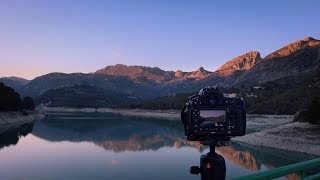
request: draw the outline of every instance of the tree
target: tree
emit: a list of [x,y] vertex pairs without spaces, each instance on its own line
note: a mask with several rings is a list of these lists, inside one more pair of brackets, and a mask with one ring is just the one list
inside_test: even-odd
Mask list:
[[31,110],[35,109],[35,105],[33,99],[31,97],[27,96],[23,98],[22,104],[22,108],[27,110]]
[[0,83],[0,110],[9,111],[13,110],[17,110],[20,108],[21,102],[20,95],[11,88],[6,86],[2,83]]

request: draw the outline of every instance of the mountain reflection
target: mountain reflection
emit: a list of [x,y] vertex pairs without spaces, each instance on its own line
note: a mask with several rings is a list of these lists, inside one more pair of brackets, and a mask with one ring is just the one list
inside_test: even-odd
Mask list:
[[51,141],[69,141],[74,142],[89,141],[107,150],[111,150],[115,152],[130,151],[157,150],[163,147],[174,147],[179,148],[185,146],[192,147],[202,152],[203,148],[198,142],[189,142],[184,139],[183,127],[179,121],[174,121],[154,119],[150,119],[132,118],[114,115],[94,115],[90,117],[87,113],[86,115],[71,115],[67,116],[51,115],[37,122],[32,133],[40,138]]
[[[254,146],[246,144],[242,144],[230,142],[230,146],[226,146],[217,148],[217,152],[227,159],[235,164],[240,165],[240,166],[252,171],[256,171],[261,170],[261,167],[264,166],[269,169],[288,165],[289,164],[295,163],[319,157],[319,156],[300,153],[291,151],[287,151],[278,149],[264,147]],[[295,177],[295,173],[286,177],[288,178]]]
[[222,155],[223,157],[228,159],[234,163],[252,171],[257,171],[260,169],[261,165],[261,164],[252,153],[249,152],[244,150],[237,150],[235,147],[231,146],[223,146],[225,147],[221,147],[218,149],[218,153]]
[[[59,115],[51,114],[41,121],[37,121],[33,129],[32,134],[48,141],[62,141],[79,142],[84,141],[91,142],[100,147],[106,150],[115,152],[132,151],[158,150],[163,147],[175,147],[173,148],[189,147],[194,148],[201,152],[206,148],[202,146],[197,142],[189,142],[184,139],[184,135],[183,128],[180,121],[174,121],[154,119],[131,118],[116,115],[96,114],[75,114]],[[232,143],[228,146],[217,148],[218,153],[224,156],[228,161],[252,171],[260,170],[263,166],[268,168],[272,168],[286,165],[308,159],[316,158],[314,156],[268,148],[257,147],[244,144]]]
[[161,135],[156,135],[149,137],[144,137],[140,135],[133,135],[135,136],[131,137],[127,140],[120,140],[118,141],[108,140],[100,142],[95,142],[95,144],[102,147],[106,150],[111,150],[115,152],[120,152],[128,150],[133,151],[154,150],[161,149],[159,148],[166,147],[172,147],[179,148],[185,146],[189,146],[194,148],[202,152],[203,151],[203,147],[200,143],[196,142],[190,142],[186,141],[181,138],[176,137],[176,139],[172,139],[175,137],[168,135],[163,136]]
[[7,147],[11,145],[16,145],[19,141],[19,140],[22,136],[26,136],[28,133],[32,132],[33,126],[33,124],[24,124],[20,126],[10,130],[4,133],[0,134],[0,150],[5,147]]

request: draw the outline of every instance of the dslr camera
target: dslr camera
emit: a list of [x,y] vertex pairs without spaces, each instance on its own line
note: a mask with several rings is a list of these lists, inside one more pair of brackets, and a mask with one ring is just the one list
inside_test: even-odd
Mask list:
[[184,125],[185,133],[187,140],[192,141],[207,141],[214,140],[225,139],[236,136],[241,136],[245,135],[246,129],[246,115],[245,106],[244,102],[242,98],[234,97],[235,98],[226,97],[220,92],[218,88],[214,87],[207,87],[200,90],[198,94],[191,96],[186,104],[183,108],[181,112],[181,119]]

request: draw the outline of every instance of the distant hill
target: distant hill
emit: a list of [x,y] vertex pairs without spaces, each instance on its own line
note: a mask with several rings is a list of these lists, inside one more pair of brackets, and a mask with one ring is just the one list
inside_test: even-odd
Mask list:
[[[320,41],[310,37],[289,44],[270,54],[265,57],[261,57],[259,51],[251,51],[232,59],[213,72],[208,71],[201,67],[197,70],[191,72],[175,71],[164,71],[157,67],[135,66],[128,66],[119,64],[112,66],[108,66],[91,74],[77,73],[68,74],[62,73],[52,73],[38,77],[16,89],[24,95],[28,95],[43,100],[50,94],[51,98],[55,98],[54,96],[60,96],[62,92],[69,91],[76,91],[75,87],[89,86],[93,89],[100,93],[105,92],[105,94],[112,92],[127,98],[132,102],[138,104],[145,100],[151,99],[164,96],[170,96],[180,93],[186,93],[195,92],[206,86],[220,86],[226,89],[243,89],[261,86],[267,83],[278,82],[283,79],[289,82],[286,91],[299,87],[305,87],[304,81],[300,81],[295,87],[290,86],[292,79],[306,79],[312,77],[320,71]],[[270,92],[277,93],[276,89]],[[66,95],[58,98],[67,98]],[[277,89],[277,84],[273,87]],[[131,101],[133,98],[137,102]],[[114,101],[117,105],[121,104]],[[63,103],[58,104],[63,106]],[[60,102],[67,102],[66,100]]]
[[44,93],[36,98],[36,102],[45,104],[50,107],[50,106],[55,107],[60,107],[64,106],[64,107],[87,108],[102,108],[109,107],[107,108],[114,107],[128,107],[132,103],[137,101],[136,98],[129,97],[124,94],[121,94],[117,92],[109,91],[104,90],[104,89],[93,86],[83,85],[77,85],[75,86],[67,87],[49,90]]
[[17,77],[11,76],[13,77],[4,77],[0,78],[0,82],[4,83],[7,86],[11,87],[16,90],[18,90],[29,82],[31,81],[29,80]]
[[140,98],[144,97],[146,98],[151,97],[155,97],[156,94],[159,93],[159,89],[156,88],[154,83],[147,82],[141,83],[143,82],[137,83],[125,76],[114,76],[102,74],[92,74],[74,73],[70,74],[60,73],[51,73],[36,78],[20,89],[21,92],[25,95],[29,95],[35,97],[39,96],[49,90],[65,88],[79,85],[83,85],[94,86],[103,89],[107,91],[111,91],[120,93],[128,95],[133,97]]

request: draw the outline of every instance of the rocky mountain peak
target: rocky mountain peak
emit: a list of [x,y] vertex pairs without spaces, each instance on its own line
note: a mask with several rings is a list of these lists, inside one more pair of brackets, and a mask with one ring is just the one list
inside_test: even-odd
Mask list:
[[202,66],[196,71],[201,72],[205,72],[205,70]]
[[237,70],[248,70],[255,65],[262,59],[259,52],[257,51],[250,51],[231,60],[226,63],[220,67],[217,71],[217,72],[221,72],[229,74],[232,73]]
[[306,38],[296,41],[288,45],[287,45],[280,49],[268,55],[263,59],[267,60],[268,59],[279,58],[287,56],[299,50],[306,48],[320,46],[320,40],[315,39],[311,37],[306,37]]
[[181,70],[177,70],[175,73],[175,77],[181,78],[185,76],[186,72],[182,72]]
[[317,40],[311,37],[307,37],[302,40],[303,41],[312,41]]
[[207,76],[211,73],[213,72],[211,72],[206,70],[202,67],[201,67],[195,71],[187,73],[185,76],[185,78],[192,78],[201,79]]
[[104,68],[97,71],[96,72],[96,73],[112,75],[120,75],[129,76],[137,74],[140,74],[149,70],[152,71],[152,69],[151,67],[139,66],[129,66],[121,64],[117,64],[113,66],[107,66]]

